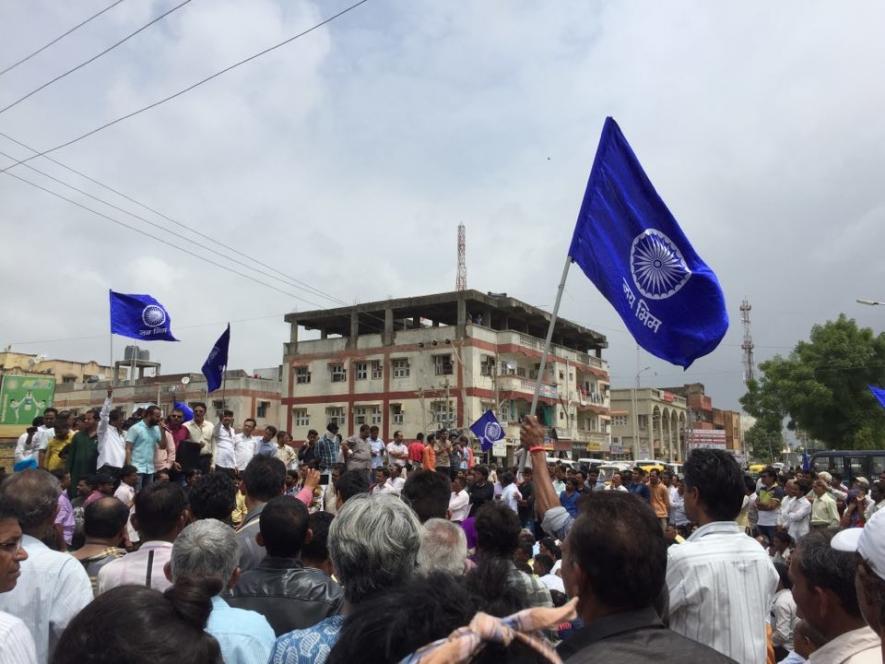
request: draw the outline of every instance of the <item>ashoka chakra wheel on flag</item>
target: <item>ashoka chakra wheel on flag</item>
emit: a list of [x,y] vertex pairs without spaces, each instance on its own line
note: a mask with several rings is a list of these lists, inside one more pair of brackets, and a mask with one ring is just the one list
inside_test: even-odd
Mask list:
[[633,241],[630,254],[630,268],[633,279],[642,296],[655,300],[663,300],[673,295],[689,280],[691,273],[678,248],[667,235],[655,229],[647,229],[638,235]]

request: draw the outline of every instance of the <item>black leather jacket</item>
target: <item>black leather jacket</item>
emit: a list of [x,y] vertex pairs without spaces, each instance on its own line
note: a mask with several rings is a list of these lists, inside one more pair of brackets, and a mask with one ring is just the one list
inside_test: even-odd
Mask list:
[[258,612],[265,616],[277,635],[281,636],[293,630],[306,628],[314,625],[327,617],[338,613],[343,600],[342,588],[321,571],[311,568],[305,568],[298,559],[267,556],[256,568],[243,572],[228,601],[231,606]]

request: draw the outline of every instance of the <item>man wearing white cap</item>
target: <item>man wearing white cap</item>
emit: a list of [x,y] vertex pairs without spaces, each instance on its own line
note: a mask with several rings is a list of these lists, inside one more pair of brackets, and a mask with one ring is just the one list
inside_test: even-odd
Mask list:
[[864,528],[848,528],[835,535],[830,544],[833,548],[840,551],[857,552],[857,566],[854,580],[860,609],[870,628],[877,633],[881,642],[878,656],[881,660],[882,644],[885,644],[885,511],[874,514]]

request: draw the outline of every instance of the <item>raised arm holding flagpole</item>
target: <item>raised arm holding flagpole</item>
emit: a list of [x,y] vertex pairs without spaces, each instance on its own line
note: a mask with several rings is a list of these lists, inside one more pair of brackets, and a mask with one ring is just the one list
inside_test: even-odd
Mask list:
[[[729,326],[723,293],[715,274],[697,254],[648,178],[615,121],[610,117],[606,119],[557,291],[543,350],[530,411],[535,416],[553,333],[570,264],[575,262],[617,311],[638,344],[649,353],[687,369],[694,360],[711,352],[717,347]],[[638,453],[634,438],[634,460]]]

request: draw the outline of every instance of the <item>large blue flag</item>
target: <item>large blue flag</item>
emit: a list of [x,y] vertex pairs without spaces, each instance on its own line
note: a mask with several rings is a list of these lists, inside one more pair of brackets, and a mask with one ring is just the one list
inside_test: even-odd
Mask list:
[[226,329],[219,338],[213,347],[207,359],[202,367],[202,372],[207,380],[207,391],[212,392],[216,390],[222,385],[224,372],[228,362],[228,356],[230,336],[230,327],[229,323]]
[[488,410],[475,422],[470,427],[471,431],[480,439],[482,451],[487,451],[493,447],[493,443],[505,437],[503,430],[492,411]]
[[178,341],[171,333],[171,319],[166,309],[155,299],[149,295],[143,294],[128,294],[118,293],[110,290],[110,309],[111,333],[146,341],[160,340],[171,341]]
[[609,117],[605,123],[568,253],[618,312],[639,345],[654,355],[686,368],[697,358],[709,353],[717,347],[729,327],[723,294],[716,276],[697,254],[651,183],[615,121]]
[[868,388],[872,394],[877,400],[880,405],[885,409],[885,388],[877,387],[872,385],[868,385]]

